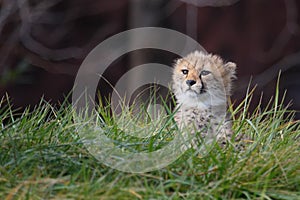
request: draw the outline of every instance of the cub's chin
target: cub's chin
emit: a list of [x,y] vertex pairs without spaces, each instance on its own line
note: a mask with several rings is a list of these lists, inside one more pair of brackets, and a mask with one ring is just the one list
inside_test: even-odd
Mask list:
[[188,90],[182,93],[178,94],[177,95],[177,99],[179,104],[181,104],[186,107],[199,107],[203,108],[208,106],[211,105],[211,99],[208,93],[203,93],[197,92],[193,90]]
[[201,98],[201,96],[205,96],[206,91],[201,91],[203,90],[196,91],[192,89],[188,89],[181,95],[185,95],[191,98]]
[[201,94],[197,92],[196,91],[191,89],[187,89],[183,94],[184,95],[186,95],[190,97],[196,97]]

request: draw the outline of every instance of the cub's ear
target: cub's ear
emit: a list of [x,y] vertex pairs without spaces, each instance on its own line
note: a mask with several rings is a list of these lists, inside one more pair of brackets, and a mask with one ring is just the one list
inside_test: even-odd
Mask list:
[[179,59],[175,59],[175,64],[179,64],[184,60],[181,58],[177,58]]
[[237,77],[235,76],[236,72],[236,69],[237,65],[235,63],[231,62],[227,62],[225,65],[225,69],[229,75],[233,78]]
[[236,64],[232,62],[227,62],[225,65],[225,66],[228,71],[235,72],[236,68]]

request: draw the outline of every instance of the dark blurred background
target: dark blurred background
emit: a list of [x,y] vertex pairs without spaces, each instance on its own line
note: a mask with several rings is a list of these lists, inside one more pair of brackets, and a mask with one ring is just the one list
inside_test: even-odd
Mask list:
[[[292,100],[292,109],[300,110],[300,43],[300,1],[296,0],[153,0],[10,0],[1,0],[0,4],[1,8],[0,17],[0,96],[8,94],[15,108],[38,104],[42,96],[54,104],[63,100],[71,91],[78,68],[88,53],[97,45],[109,37],[126,30],[138,27],[151,26],[165,27],[185,33],[199,42],[207,51],[221,55],[224,59],[233,61],[238,64],[238,78],[233,99],[239,102],[244,96],[251,76],[252,84],[257,86],[253,105],[258,102],[263,91],[263,101],[265,105],[274,93],[278,72],[282,71],[280,86],[281,92],[287,90],[286,104]],[[113,84],[127,71],[134,66],[151,61],[171,65],[176,56],[168,52],[150,49],[145,49],[129,53],[115,61],[103,75]],[[99,81],[104,87],[101,92],[104,96],[110,93],[111,89],[105,81]]]

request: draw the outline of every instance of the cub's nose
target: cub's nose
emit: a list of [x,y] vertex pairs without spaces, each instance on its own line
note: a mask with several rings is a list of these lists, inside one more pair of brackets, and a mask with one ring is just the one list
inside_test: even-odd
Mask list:
[[186,83],[188,86],[191,86],[195,84],[197,82],[193,80],[187,80]]

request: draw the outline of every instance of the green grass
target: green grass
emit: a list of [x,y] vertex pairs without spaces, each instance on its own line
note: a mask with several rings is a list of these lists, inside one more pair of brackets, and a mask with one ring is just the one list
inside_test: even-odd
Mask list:
[[[78,127],[89,127],[88,123],[83,124],[74,119],[74,112],[69,104],[65,103],[58,109],[43,101],[35,109],[28,109],[22,113],[12,111],[7,101],[1,100],[0,115],[1,124],[0,141],[0,199],[145,199],[300,199],[300,193],[300,122],[293,120],[293,113],[286,108],[279,99],[278,91],[267,108],[261,109],[259,104],[251,116],[247,111],[251,101],[251,95],[247,96],[244,101],[234,109],[230,107],[234,121],[234,130],[236,134],[247,134],[252,136],[253,140],[249,141],[244,152],[236,152],[230,144],[224,150],[216,145],[214,149],[203,155],[192,150],[188,151],[173,163],[165,168],[150,172],[138,173],[121,172],[106,166],[92,156],[84,145],[78,134]],[[108,113],[109,108],[100,107],[99,112],[106,123],[106,127],[101,120],[91,122],[91,124],[101,125],[105,130],[105,134],[115,141],[115,145],[119,145],[125,142],[132,143],[123,151],[154,151],[161,148],[175,136],[172,126],[173,120],[162,120],[152,124],[156,129],[147,128],[152,122],[150,117],[141,117],[139,127],[145,126],[149,132],[157,131],[155,136],[139,140],[131,136],[127,136],[118,125],[119,121]],[[131,117],[130,110],[123,113],[123,116]]]

